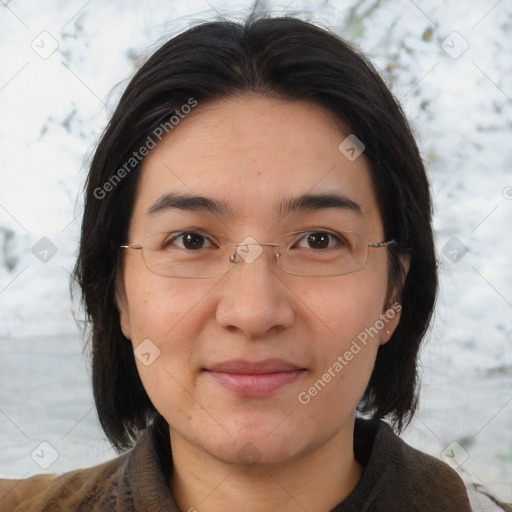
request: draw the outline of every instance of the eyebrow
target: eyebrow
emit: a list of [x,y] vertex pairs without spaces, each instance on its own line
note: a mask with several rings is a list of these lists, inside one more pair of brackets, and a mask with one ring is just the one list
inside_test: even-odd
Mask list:
[[[307,193],[300,196],[286,199],[279,202],[276,209],[279,215],[286,215],[290,213],[307,212],[325,209],[342,209],[352,211],[360,215],[364,213],[360,205],[346,195],[335,193],[327,193],[311,194]],[[217,215],[227,217],[233,217],[233,210],[225,201],[202,196],[187,194],[169,193],[159,198],[147,211],[147,216],[152,216],[169,209],[179,209],[189,211],[204,211]]]
[[361,206],[349,197],[345,195],[337,193],[319,193],[317,194],[304,194],[300,196],[284,200],[279,203],[278,212],[285,215],[289,213],[298,212],[306,212],[324,209],[339,209],[350,210],[362,216],[363,210]]
[[216,199],[188,194],[169,193],[159,198],[147,211],[147,216],[152,216],[163,211],[171,209],[179,209],[189,211],[205,211],[214,214],[227,217],[232,215],[231,209],[227,203]]

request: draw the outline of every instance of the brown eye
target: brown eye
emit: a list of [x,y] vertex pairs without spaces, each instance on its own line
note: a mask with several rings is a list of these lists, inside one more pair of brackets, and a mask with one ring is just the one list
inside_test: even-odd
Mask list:
[[311,249],[316,250],[340,248],[345,247],[345,240],[341,237],[329,232],[320,231],[316,232],[304,232],[302,237],[295,244],[298,249]]
[[183,248],[193,250],[202,249],[204,245],[207,241],[206,237],[197,233],[183,233],[180,237],[183,241]]
[[185,248],[194,250],[202,248],[204,243],[207,239],[205,237],[196,233],[186,233],[181,236],[183,240],[183,245]]
[[312,248],[317,249],[315,248],[321,249],[329,247],[329,240],[330,234],[323,232],[318,232],[316,233],[312,233],[308,235],[307,240],[308,245]]
[[181,232],[173,234],[164,242],[164,247],[167,249],[177,248],[193,251],[199,250],[205,248],[210,248],[212,245],[210,241],[207,237],[196,232]]

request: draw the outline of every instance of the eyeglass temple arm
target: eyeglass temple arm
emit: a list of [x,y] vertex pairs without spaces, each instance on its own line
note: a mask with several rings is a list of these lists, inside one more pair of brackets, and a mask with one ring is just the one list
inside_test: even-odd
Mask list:
[[132,245],[121,245],[120,248],[125,249],[131,249],[133,250],[142,249],[142,245],[140,244],[134,244]]
[[387,246],[396,242],[395,240],[392,240],[388,241],[372,243],[368,243],[369,246],[371,247],[378,248]]

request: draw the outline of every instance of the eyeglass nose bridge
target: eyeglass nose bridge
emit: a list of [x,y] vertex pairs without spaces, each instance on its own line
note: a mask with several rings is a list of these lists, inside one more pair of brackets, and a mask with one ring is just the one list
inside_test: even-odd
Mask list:
[[[239,247],[244,246],[266,246],[279,247],[279,243],[259,242],[256,241],[252,242],[242,242],[230,245],[234,246],[234,253],[229,257],[229,261],[234,264],[238,263],[242,259],[247,262],[251,263],[257,259],[261,253],[260,253],[254,257],[249,258],[245,258],[239,254]],[[280,252],[275,252],[276,259],[282,256]]]

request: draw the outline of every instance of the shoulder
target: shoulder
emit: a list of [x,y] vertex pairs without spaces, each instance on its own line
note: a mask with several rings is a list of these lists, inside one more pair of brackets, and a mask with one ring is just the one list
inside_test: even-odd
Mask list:
[[26,479],[0,479],[0,510],[3,512],[12,512],[21,502],[29,497],[39,495],[53,483],[57,475],[37,475]]
[[157,425],[143,431],[132,449],[112,460],[90,468],[77,470],[58,475],[37,475],[23,480],[0,480],[0,512],[110,512],[117,509],[126,512],[137,510],[155,510],[178,511],[168,483],[168,475],[161,461],[161,455],[170,460],[170,444],[168,450],[156,442],[161,438],[169,440],[158,430]]
[[93,498],[101,489],[102,493],[115,484],[116,477],[121,471],[127,456],[123,455],[105,463],[90,468],[76,470],[61,474],[42,474],[23,479],[0,479],[0,512],[37,512],[45,510],[73,512],[80,509],[83,503]]
[[465,485],[460,477],[452,468],[442,461],[412,447],[398,437],[385,422],[374,420],[359,420],[359,431],[365,431],[372,444],[365,471],[374,477],[373,495],[376,501],[387,500],[397,505],[396,510],[425,511],[436,509],[448,512],[470,512],[469,501]]

